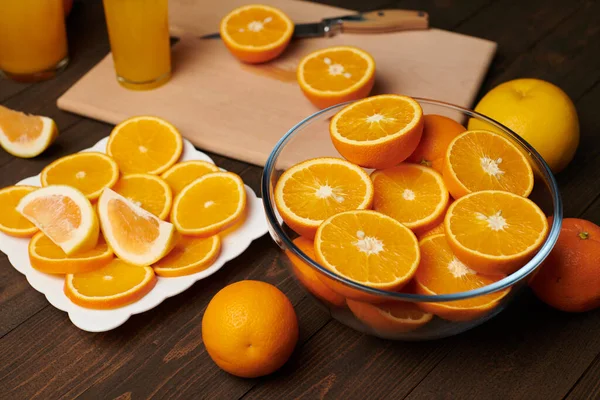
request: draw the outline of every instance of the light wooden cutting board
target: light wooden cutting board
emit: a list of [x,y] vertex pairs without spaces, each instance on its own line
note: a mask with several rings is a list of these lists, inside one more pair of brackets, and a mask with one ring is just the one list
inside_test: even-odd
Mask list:
[[[132,116],[146,114],[165,118],[179,128],[182,134],[199,148],[263,166],[276,141],[295,124],[317,110],[303,95],[296,82],[295,69],[300,58],[311,51],[333,45],[354,45],[371,52],[376,62],[376,83],[373,93],[398,93],[441,100],[467,107],[471,106],[495,52],[496,43],[436,29],[373,35],[342,34],[329,38],[294,40],[280,58],[265,65],[253,66],[242,64],[232,57],[220,40],[201,40],[195,36],[217,31],[220,18],[237,5],[250,2],[241,0],[170,0],[171,31],[182,38],[173,48],[174,75],[167,84],[155,90],[138,92],[121,88],[117,83],[110,54],[84,76],[57,101],[61,109],[114,124]],[[348,10],[294,0],[265,0],[264,3],[276,6],[283,10],[296,22],[318,21],[322,18],[347,14]],[[311,145],[330,147],[327,131]]]

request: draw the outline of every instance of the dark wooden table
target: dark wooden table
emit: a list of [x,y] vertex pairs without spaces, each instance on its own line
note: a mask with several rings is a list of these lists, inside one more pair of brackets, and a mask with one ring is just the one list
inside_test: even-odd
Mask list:
[[[281,253],[268,236],[264,236],[217,274],[146,313],[132,317],[126,324],[110,332],[95,335],[77,329],[63,312],[52,307],[43,296],[30,287],[23,275],[12,268],[4,255],[0,256],[0,399],[46,399],[83,397],[91,399],[192,398],[236,399],[241,398],[392,398],[559,399],[600,398],[600,310],[578,315],[553,311],[528,293],[494,319],[462,335],[438,341],[411,343],[386,341],[363,335],[336,322],[298,287],[280,261]],[[551,81],[564,89],[576,103],[581,125],[581,143],[575,159],[558,177],[564,200],[566,216],[586,218],[600,224],[600,112],[600,2],[591,0],[437,0],[363,1],[326,0],[330,4],[364,11],[379,8],[415,8],[430,12],[432,26],[496,41],[500,47],[479,96],[498,84],[517,77],[535,77]],[[257,279],[275,284],[287,294],[295,306],[302,330],[296,353],[281,371],[261,379],[238,379],[220,370],[209,358],[201,341],[201,319],[208,301],[223,285],[243,279]],[[71,64],[56,80],[27,85],[0,80],[0,102],[5,106],[54,118],[62,132],[56,143],[40,157],[32,160],[17,159],[0,150],[0,188],[37,173],[53,159],[84,149],[110,133],[111,126],[57,110],[56,99],[109,51],[101,1],[77,2],[68,23]],[[217,165],[237,173],[258,193],[262,169],[212,154]]]

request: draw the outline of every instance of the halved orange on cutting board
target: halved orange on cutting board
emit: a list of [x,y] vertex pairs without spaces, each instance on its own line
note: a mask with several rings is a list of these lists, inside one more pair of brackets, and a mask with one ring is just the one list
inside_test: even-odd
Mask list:
[[410,97],[398,95],[379,95],[360,100],[345,107],[334,116],[329,124],[330,136],[335,147],[341,155],[349,161],[366,168],[381,169],[392,167],[407,159],[416,148],[421,138],[423,127],[423,112],[418,102]]
[[99,268],[109,263],[113,258],[113,252],[101,236],[96,247],[90,250],[83,252],[79,252],[71,256],[66,255],[62,249],[55,244],[46,236],[39,231],[30,241],[28,248],[30,262],[32,267],[42,272],[54,274],[63,274],[85,272],[91,271]]
[[431,168],[420,165],[408,163],[402,163],[397,166],[390,168],[373,172],[371,176],[374,186],[374,210],[381,212],[397,220],[415,232],[417,235],[423,233],[441,223],[449,201],[449,195],[441,175]]
[[220,24],[220,35],[224,43],[232,54],[240,60],[249,63],[262,63],[278,57],[285,49],[291,39],[294,29],[294,24],[289,17],[280,10],[271,6],[261,5],[247,5],[235,9],[223,18]]
[[[430,235],[419,242],[421,260],[414,279],[417,292],[424,295],[436,295],[456,293],[472,290],[489,285],[503,278],[505,275],[497,275],[487,276],[479,274],[461,261],[455,256],[447,242],[444,234]],[[498,305],[500,300],[511,290],[506,288],[505,290],[472,298],[447,302],[422,302],[418,303],[423,310],[437,315],[442,318],[453,321],[465,321],[478,318],[488,313]]]
[[188,275],[202,271],[210,267],[219,256],[221,249],[221,241],[219,235],[215,235],[207,238],[188,237],[184,236],[179,238],[176,245],[167,255],[152,266],[157,275],[167,277],[174,277]]
[[23,197],[17,206],[17,211],[31,222],[68,255],[91,250],[96,247],[99,235],[99,228],[98,219],[89,200],[78,190],[72,187],[64,185],[52,185],[32,192]]
[[82,152],[63,157],[53,162],[43,169],[40,178],[42,186],[57,185],[67,185],[75,188],[81,191],[88,199],[93,200],[97,199],[105,188],[109,188],[113,187],[119,178],[119,171],[117,163],[110,157],[102,153],[96,152]]
[[328,218],[338,213],[345,211],[371,208],[374,194],[373,185],[367,173],[359,167],[342,159],[334,158],[317,158],[299,163],[285,171],[279,179],[275,188],[275,203],[283,219],[288,226],[301,235],[309,238],[313,238],[319,225]]
[[335,46],[319,50],[306,55],[300,62],[297,68],[297,77],[300,87],[307,98],[317,107],[324,108],[347,101],[357,100],[368,96],[374,84],[375,76],[375,62],[372,56],[365,51],[355,47],[347,46]]
[[58,130],[54,121],[47,117],[29,115],[9,109],[0,105],[0,146],[9,153],[17,157],[28,158],[34,157],[40,154],[49,147],[58,135]]
[[431,313],[425,312],[414,303],[399,301],[392,301],[376,305],[349,299],[347,301],[348,306],[356,318],[379,333],[390,334],[408,332],[417,329],[426,324],[434,317]]
[[151,213],[163,220],[167,218],[171,209],[173,196],[171,187],[162,179],[156,175],[146,174],[130,174],[122,177],[112,189],[117,193],[126,198],[138,206]]
[[16,208],[23,197],[40,188],[31,186],[19,186],[6,187],[0,190],[0,221],[0,232],[16,237],[31,237],[39,230],[36,226],[17,211]]
[[466,195],[455,201],[449,208],[444,221],[444,229],[450,246],[457,257],[478,272],[490,274],[496,273],[510,274],[527,263],[543,243],[548,233],[548,221],[542,210],[531,200],[509,192],[489,190],[477,192]]
[[206,161],[198,160],[191,160],[178,163],[162,174],[161,178],[167,182],[173,191],[173,195],[176,195],[181,192],[183,188],[195,180],[211,172],[218,172],[221,170],[216,165]]
[[534,177],[532,169],[527,159],[519,149],[507,139],[497,133],[483,130],[466,131],[456,137],[449,145],[445,157],[443,168],[443,176],[447,187],[453,198],[457,199],[469,193],[485,190],[502,190],[526,197],[531,193],[534,183]]
[[133,203],[110,189],[105,189],[98,202],[98,214],[105,239],[118,257],[130,264],[144,266],[153,264],[165,256],[175,245],[177,238],[174,226],[170,223],[161,220],[156,216]]
[[117,163],[121,172],[125,174],[137,173],[160,174],[164,172],[178,161],[183,151],[183,141],[180,133],[172,124],[158,117],[140,116],[128,119],[115,126],[109,137],[106,150],[108,155],[112,157]]
[[202,237],[208,237],[216,234],[232,226],[244,216],[247,198],[244,183],[238,175],[230,172],[218,172],[205,175],[197,179],[183,189],[175,198],[172,208],[170,220],[181,234]]
[[130,304],[139,300],[152,290],[156,284],[157,279],[151,267],[133,265],[119,259],[113,259],[110,263],[93,271],[65,275],[64,294],[74,303],[85,308],[100,309],[114,309]]

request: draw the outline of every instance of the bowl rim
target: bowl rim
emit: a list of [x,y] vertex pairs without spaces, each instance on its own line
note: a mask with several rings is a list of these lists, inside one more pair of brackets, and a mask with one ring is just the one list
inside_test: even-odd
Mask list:
[[538,165],[540,173],[545,182],[549,183],[553,206],[553,220],[548,236],[534,257],[525,265],[510,275],[489,285],[467,291],[448,294],[428,295],[387,291],[366,286],[341,276],[329,270],[310,258],[296,246],[280,226],[271,202],[271,180],[276,161],[286,145],[297,133],[300,129],[322,115],[336,109],[341,109],[354,101],[342,103],[320,110],[305,118],[296,124],[281,137],[272,150],[265,164],[261,180],[262,200],[269,226],[270,235],[281,248],[285,247],[304,262],[324,275],[353,289],[372,295],[390,300],[418,302],[444,302],[467,299],[497,292],[512,286],[525,278],[541,265],[556,243],[559,235],[563,217],[562,201],[557,182],[548,165],[537,151],[527,142],[517,134],[507,127],[491,118],[472,110],[446,102],[418,97],[411,97],[421,104],[428,104],[442,107],[460,112],[470,117],[482,120],[501,130],[525,149]]

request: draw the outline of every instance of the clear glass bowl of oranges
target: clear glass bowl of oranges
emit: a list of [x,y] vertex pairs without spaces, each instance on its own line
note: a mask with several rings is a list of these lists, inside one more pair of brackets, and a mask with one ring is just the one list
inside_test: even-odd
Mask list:
[[292,128],[276,145],[266,163],[262,179],[262,194],[271,236],[284,252],[286,265],[299,284],[338,321],[361,332],[388,339],[405,340],[430,340],[458,334],[482,323],[499,313],[515,298],[549,253],[557,240],[562,220],[562,203],[556,182],[548,166],[534,149],[516,134],[494,120],[464,108],[439,101],[396,95],[383,95],[334,106],[315,113]]

